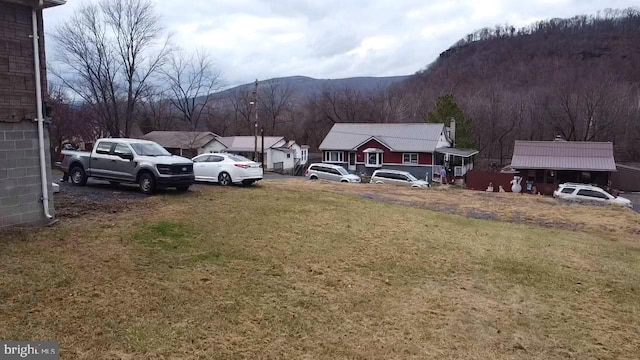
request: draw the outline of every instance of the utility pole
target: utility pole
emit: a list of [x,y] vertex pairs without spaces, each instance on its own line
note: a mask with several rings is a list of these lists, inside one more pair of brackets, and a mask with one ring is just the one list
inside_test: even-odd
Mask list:
[[265,168],[264,155],[264,128],[261,128],[261,152],[262,150],[261,156],[261,160],[263,170]]
[[258,157],[257,155],[258,153],[258,147],[257,143],[258,135],[258,81],[256,78],[255,84],[254,97],[255,115],[254,136],[254,161],[257,161]]

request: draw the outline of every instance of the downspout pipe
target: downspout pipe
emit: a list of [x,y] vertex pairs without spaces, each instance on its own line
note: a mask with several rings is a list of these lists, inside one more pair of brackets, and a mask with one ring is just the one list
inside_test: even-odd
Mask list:
[[39,8],[32,8],[33,44],[34,55],[35,77],[36,97],[37,115],[39,150],[40,165],[42,196],[42,204],[45,216],[48,220],[53,218],[49,210],[49,199],[48,192],[49,180],[47,177],[47,167],[45,154],[44,133],[43,103],[42,94],[41,73],[39,47],[38,27],[37,10],[43,8],[43,0],[39,0]]

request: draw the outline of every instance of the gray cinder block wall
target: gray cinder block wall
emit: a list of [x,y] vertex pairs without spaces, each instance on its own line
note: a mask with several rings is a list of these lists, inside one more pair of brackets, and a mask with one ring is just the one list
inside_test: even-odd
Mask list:
[[[47,223],[41,200],[42,196],[37,129],[37,123],[24,121],[17,123],[0,123],[0,228],[21,225],[35,225]],[[51,186],[52,177],[50,165],[47,169],[50,214],[54,214],[53,197]],[[52,163],[49,155],[49,151],[45,151],[48,165]],[[49,140],[46,136],[44,146],[48,146]]]
[[[42,198],[37,126],[35,121],[36,113],[35,76],[33,55],[31,7],[0,1],[0,229],[15,226],[43,224],[47,222],[42,206]],[[51,177],[48,133],[45,125],[45,153],[47,157],[47,165],[48,188],[51,214],[53,214],[53,200],[51,185]],[[42,10],[39,14],[40,49],[42,69],[42,78],[43,92],[46,92],[46,75],[44,51],[44,38],[42,34]]]

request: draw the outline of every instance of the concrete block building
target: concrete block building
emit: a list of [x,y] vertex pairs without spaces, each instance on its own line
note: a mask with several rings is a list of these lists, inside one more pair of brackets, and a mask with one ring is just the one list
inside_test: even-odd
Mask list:
[[52,192],[51,161],[49,151],[49,140],[47,126],[44,122],[43,105],[46,93],[46,75],[43,26],[43,9],[64,4],[63,0],[0,0],[0,229],[15,226],[46,224],[53,220],[54,208]]

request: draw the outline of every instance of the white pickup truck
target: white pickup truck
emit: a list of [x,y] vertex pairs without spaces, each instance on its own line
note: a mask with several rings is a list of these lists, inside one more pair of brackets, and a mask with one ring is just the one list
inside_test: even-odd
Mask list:
[[110,181],[112,184],[125,183],[137,183],[144,194],[152,194],[159,187],[174,187],[180,191],[186,191],[195,181],[193,169],[193,162],[189,159],[173,155],[157,143],[145,140],[117,138],[105,138],[97,141],[91,153],[67,150],[62,151],[61,167],[64,172],[69,174],[71,183],[83,187],[89,177]]

